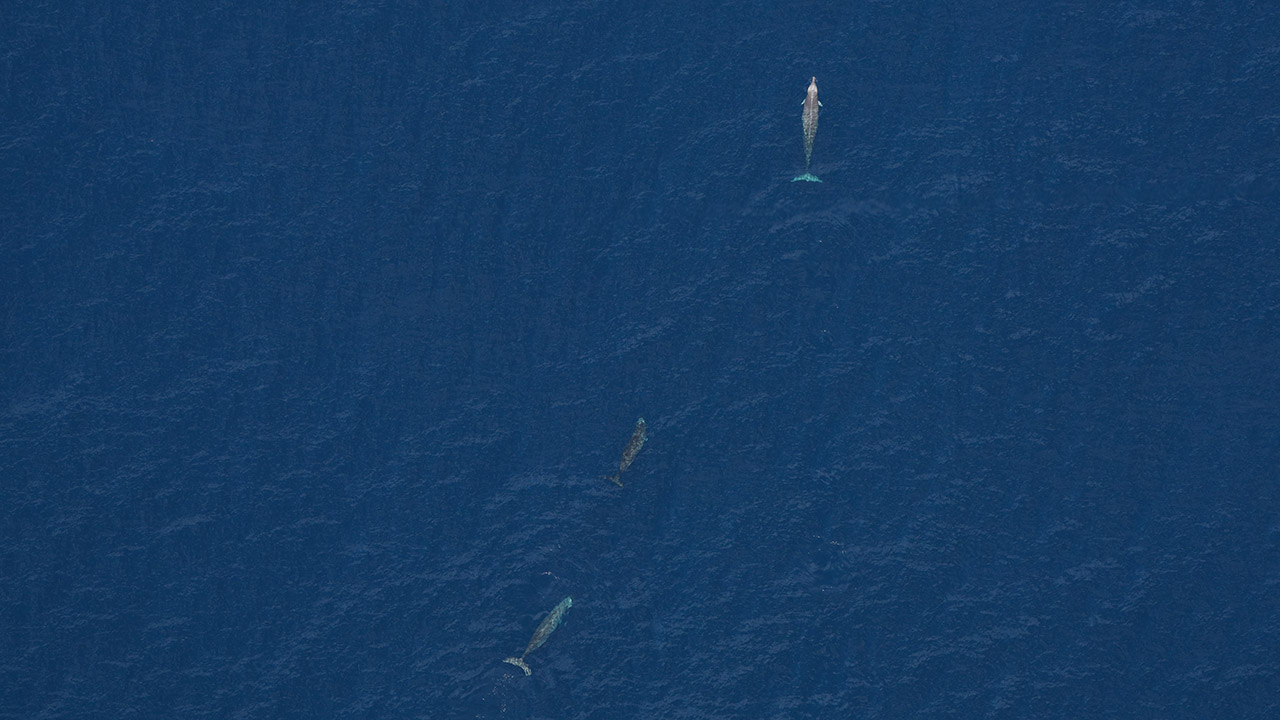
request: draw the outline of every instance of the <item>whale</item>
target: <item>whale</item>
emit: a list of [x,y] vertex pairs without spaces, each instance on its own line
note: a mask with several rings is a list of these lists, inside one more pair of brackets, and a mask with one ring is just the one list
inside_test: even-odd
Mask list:
[[526,676],[531,675],[531,670],[525,662],[526,656],[543,645],[558,626],[566,613],[572,605],[572,599],[569,595],[563,599],[543,620],[538,626],[521,656],[504,658],[504,662],[521,668]]
[[816,76],[813,76],[807,90],[806,97],[803,102],[802,121],[805,154],[806,160],[805,173],[794,178],[792,182],[800,181],[821,182],[819,178],[809,172],[813,144],[818,125],[819,109],[822,105],[818,98],[818,89],[816,83]]
[[620,458],[618,474],[603,477],[612,481],[620,487],[624,487],[620,479],[622,473],[628,469],[647,440],[646,423],[642,417],[637,420],[633,433]]

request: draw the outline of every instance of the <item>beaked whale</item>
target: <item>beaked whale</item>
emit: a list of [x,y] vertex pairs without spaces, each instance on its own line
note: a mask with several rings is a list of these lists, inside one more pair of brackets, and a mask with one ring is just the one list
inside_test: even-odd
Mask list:
[[809,172],[813,143],[818,125],[819,110],[821,103],[818,99],[818,89],[816,83],[816,76],[812,76],[803,104],[802,122],[806,160],[805,173],[794,178],[792,182],[799,181],[822,182],[819,178]]
[[503,662],[514,665],[522,669],[527,677],[531,674],[531,670],[523,660],[530,653],[543,645],[562,620],[565,614],[572,605],[572,597],[566,597],[548,614],[538,626],[521,656],[504,658]]

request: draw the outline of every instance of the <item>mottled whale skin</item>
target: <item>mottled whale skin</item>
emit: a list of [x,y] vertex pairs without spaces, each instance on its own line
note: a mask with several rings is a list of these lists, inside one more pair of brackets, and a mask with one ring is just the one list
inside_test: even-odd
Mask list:
[[803,103],[802,121],[806,161],[805,174],[794,178],[792,182],[802,180],[814,182],[821,182],[819,178],[809,173],[813,144],[818,125],[819,111],[821,103],[818,99],[818,89],[816,83],[816,76],[813,76],[807,90],[806,97]]
[[565,614],[572,605],[572,597],[566,597],[546,616],[535,631],[524,651],[520,657],[506,657],[503,662],[514,665],[522,669],[527,677],[531,674],[531,670],[524,661],[525,656],[543,645],[561,622]]
[[643,418],[638,418],[633,433],[621,456],[618,474],[604,477],[611,480],[620,487],[624,487],[620,479],[621,474],[627,470],[647,440],[646,424]]

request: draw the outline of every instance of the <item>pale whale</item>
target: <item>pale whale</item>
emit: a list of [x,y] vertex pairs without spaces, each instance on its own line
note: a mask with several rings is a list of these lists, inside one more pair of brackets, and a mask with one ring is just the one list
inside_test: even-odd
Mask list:
[[807,90],[806,97],[803,103],[802,121],[806,164],[804,174],[793,178],[793,182],[799,181],[822,182],[818,177],[809,173],[813,144],[818,125],[819,110],[821,103],[818,99],[818,89],[816,83],[816,76],[813,76]]
[[521,656],[504,658],[503,662],[514,665],[522,669],[527,677],[531,674],[531,670],[523,659],[530,653],[543,645],[562,620],[565,614],[572,605],[572,597],[565,597],[543,620],[537,628]]

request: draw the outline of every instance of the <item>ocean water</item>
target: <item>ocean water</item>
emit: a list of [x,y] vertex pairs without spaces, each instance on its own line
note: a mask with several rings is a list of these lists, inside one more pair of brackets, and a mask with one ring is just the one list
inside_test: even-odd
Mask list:
[[[1269,2],[932,3],[429,3],[416,7],[366,2],[294,11],[265,4],[22,4],[2,10],[0,161],[0,718],[1083,718],[1274,718],[1280,713],[1280,213],[1280,12]],[[823,183],[791,183],[804,167],[799,110],[811,75],[824,103],[811,166]],[[544,614],[568,595],[574,605],[524,673],[500,660],[520,653]],[[618,487],[606,480],[641,415],[650,438]]]

